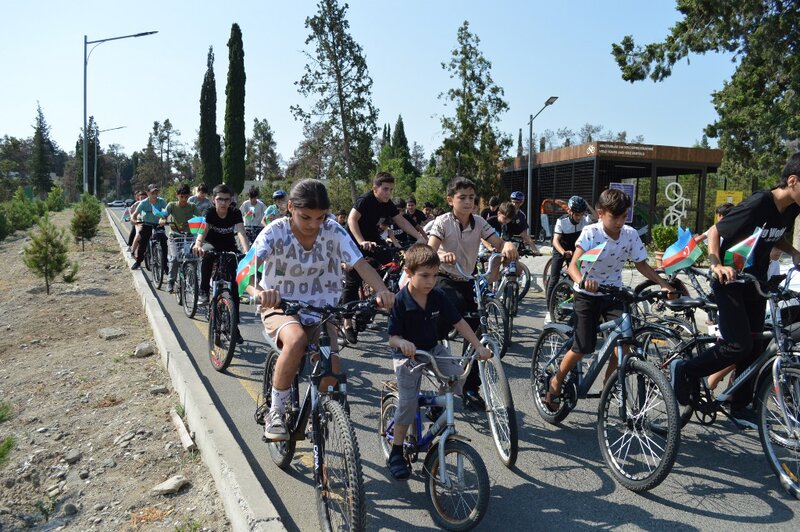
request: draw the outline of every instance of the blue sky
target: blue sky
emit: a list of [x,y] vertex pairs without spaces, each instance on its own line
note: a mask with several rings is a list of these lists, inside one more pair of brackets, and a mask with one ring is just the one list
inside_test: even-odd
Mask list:
[[[679,17],[674,1],[588,1],[559,2],[494,0],[388,1],[351,0],[348,13],[351,34],[363,48],[373,81],[373,100],[380,113],[378,125],[392,124],[402,113],[409,142],[420,142],[427,155],[441,143],[440,117],[452,111],[437,96],[455,84],[441,67],[455,46],[457,29],[465,19],[481,40],[480,49],[493,64],[492,77],[503,88],[510,108],[498,125],[516,141],[519,127],[527,137],[527,120],[551,94],[560,98],[534,121],[534,132],[568,126],[576,131],[585,123],[599,124],[610,130],[643,135],[646,143],[686,146],[701,138],[703,127],[716,118],[710,97],[735,70],[728,55],[693,56],[675,67],[671,78],[664,82],[625,83],[610,53],[610,45],[630,33],[642,44],[662,39]],[[274,131],[280,154],[288,161],[302,138],[302,125],[294,120],[288,108],[294,104],[311,105],[298,95],[294,83],[303,73],[306,30],[303,20],[314,12],[316,3],[308,0],[286,1],[79,1],[33,0],[26,2],[4,2],[0,10],[0,135],[31,137],[38,99],[58,145],[71,152],[82,127],[83,36],[93,40],[153,30],[158,35],[101,44],[90,56],[88,72],[88,113],[95,116],[101,129],[123,126],[126,128],[101,134],[101,145],[120,143],[128,154],[145,146],[153,121],[169,118],[187,145],[195,139],[199,121],[199,96],[209,45],[215,47],[219,130],[222,135],[227,69],[227,42],[233,21],[242,27],[247,78],[246,117],[249,132],[254,117],[266,118]]]

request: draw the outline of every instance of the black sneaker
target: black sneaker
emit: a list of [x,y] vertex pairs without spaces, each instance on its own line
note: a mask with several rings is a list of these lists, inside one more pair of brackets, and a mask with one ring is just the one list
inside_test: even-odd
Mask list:
[[358,340],[358,336],[356,331],[353,327],[349,327],[344,329],[345,337],[349,345],[350,344],[356,344]]
[[236,337],[236,343],[241,346],[244,342],[241,332],[237,326],[234,333]]
[[135,261],[133,265],[131,266],[131,270],[135,270],[140,269],[141,263],[140,261]]
[[175,283],[171,281],[168,284],[168,293],[173,294],[175,293]]
[[758,428],[758,417],[754,410],[747,407],[740,407],[736,408],[731,408],[730,417],[733,422],[743,428],[753,429],[754,430]]
[[690,393],[690,384],[686,375],[685,368],[686,361],[681,359],[675,359],[670,364],[670,380],[672,384],[677,402],[683,406],[689,405]]

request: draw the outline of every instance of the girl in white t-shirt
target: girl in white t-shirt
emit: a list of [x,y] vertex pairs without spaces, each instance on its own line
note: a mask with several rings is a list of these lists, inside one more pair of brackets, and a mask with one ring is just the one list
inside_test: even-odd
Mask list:
[[[269,441],[288,440],[284,416],[292,382],[309,342],[314,342],[319,334],[319,317],[311,315],[288,316],[281,314],[264,318],[278,307],[282,298],[302,301],[316,306],[335,305],[339,303],[342,287],[342,263],[355,269],[377,294],[378,304],[385,309],[391,309],[395,297],[387,289],[377,273],[363,258],[359,249],[344,229],[329,215],[330,201],[324,185],[319,180],[305,179],[296,183],[290,194],[287,208],[290,216],[271,222],[259,235],[254,243],[258,264],[265,263],[259,287],[248,286],[247,290],[263,306],[262,319],[267,332],[281,350],[275,369],[272,385],[271,409],[265,420],[265,436]],[[330,327],[332,371],[340,373],[339,355],[335,352],[337,341],[335,328]]]

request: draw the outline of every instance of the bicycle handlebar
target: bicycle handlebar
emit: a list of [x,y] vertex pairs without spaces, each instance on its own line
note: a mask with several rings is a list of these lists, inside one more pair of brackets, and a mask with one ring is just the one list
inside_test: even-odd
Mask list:
[[305,302],[297,300],[282,299],[279,304],[276,310],[265,317],[271,317],[282,313],[286,315],[296,315],[303,311],[307,311],[320,315],[323,321],[327,321],[331,317],[336,316],[349,319],[357,316],[375,314],[375,296],[363,301],[354,301],[337,306],[329,305],[322,307],[315,306]]
[[[419,361],[419,363],[411,369],[411,371],[420,370],[419,368],[428,367],[433,372],[436,377],[446,381],[455,378],[459,379],[464,378],[469,374],[472,365],[478,356],[477,353],[473,354],[469,359],[462,374],[457,376],[443,374],[439,368],[435,357],[430,352],[423,350],[416,350],[415,359],[421,356],[428,359],[425,361]],[[456,360],[463,361],[465,357],[447,357]]]

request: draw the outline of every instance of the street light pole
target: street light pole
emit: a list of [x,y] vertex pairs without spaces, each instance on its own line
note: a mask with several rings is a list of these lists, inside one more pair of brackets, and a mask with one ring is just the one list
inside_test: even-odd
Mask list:
[[[532,171],[534,155],[533,149],[532,126],[533,120],[548,106],[552,105],[558,98],[557,96],[550,96],[545,102],[543,107],[534,115],[530,115],[529,124],[529,151],[528,155],[527,182],[528,187],[527,194],[527,218],[529,227],[532,227],[532,203],[533,199],[532,192]],[[537,200],[539,197],[539,193],[540,189],[539,184],[540,180],[537,180]]]
[[[88,147],[87,116],[87,69],[89,56],[96,46],[105,42],[129,38],[136,38],[151,35],[158,33],[157,31],[149,31],[140,33],[109,38],[89,41],[87,36],[84,34],[84,50],[83,73],[83,185],[84,193],[88,193],[88,161],[87,157]],[[87,48],[90,43],[96,45],[87,54]]]
[[98,194],[97,189],[97,169],[98,147],[98,137],[99,133],[121,129],[127,126],[120,126],[118,127],[110,128],[102,130],[95,130],[94,135],[95,139],[94,146],[94,176],[93,187],[95,198]]

